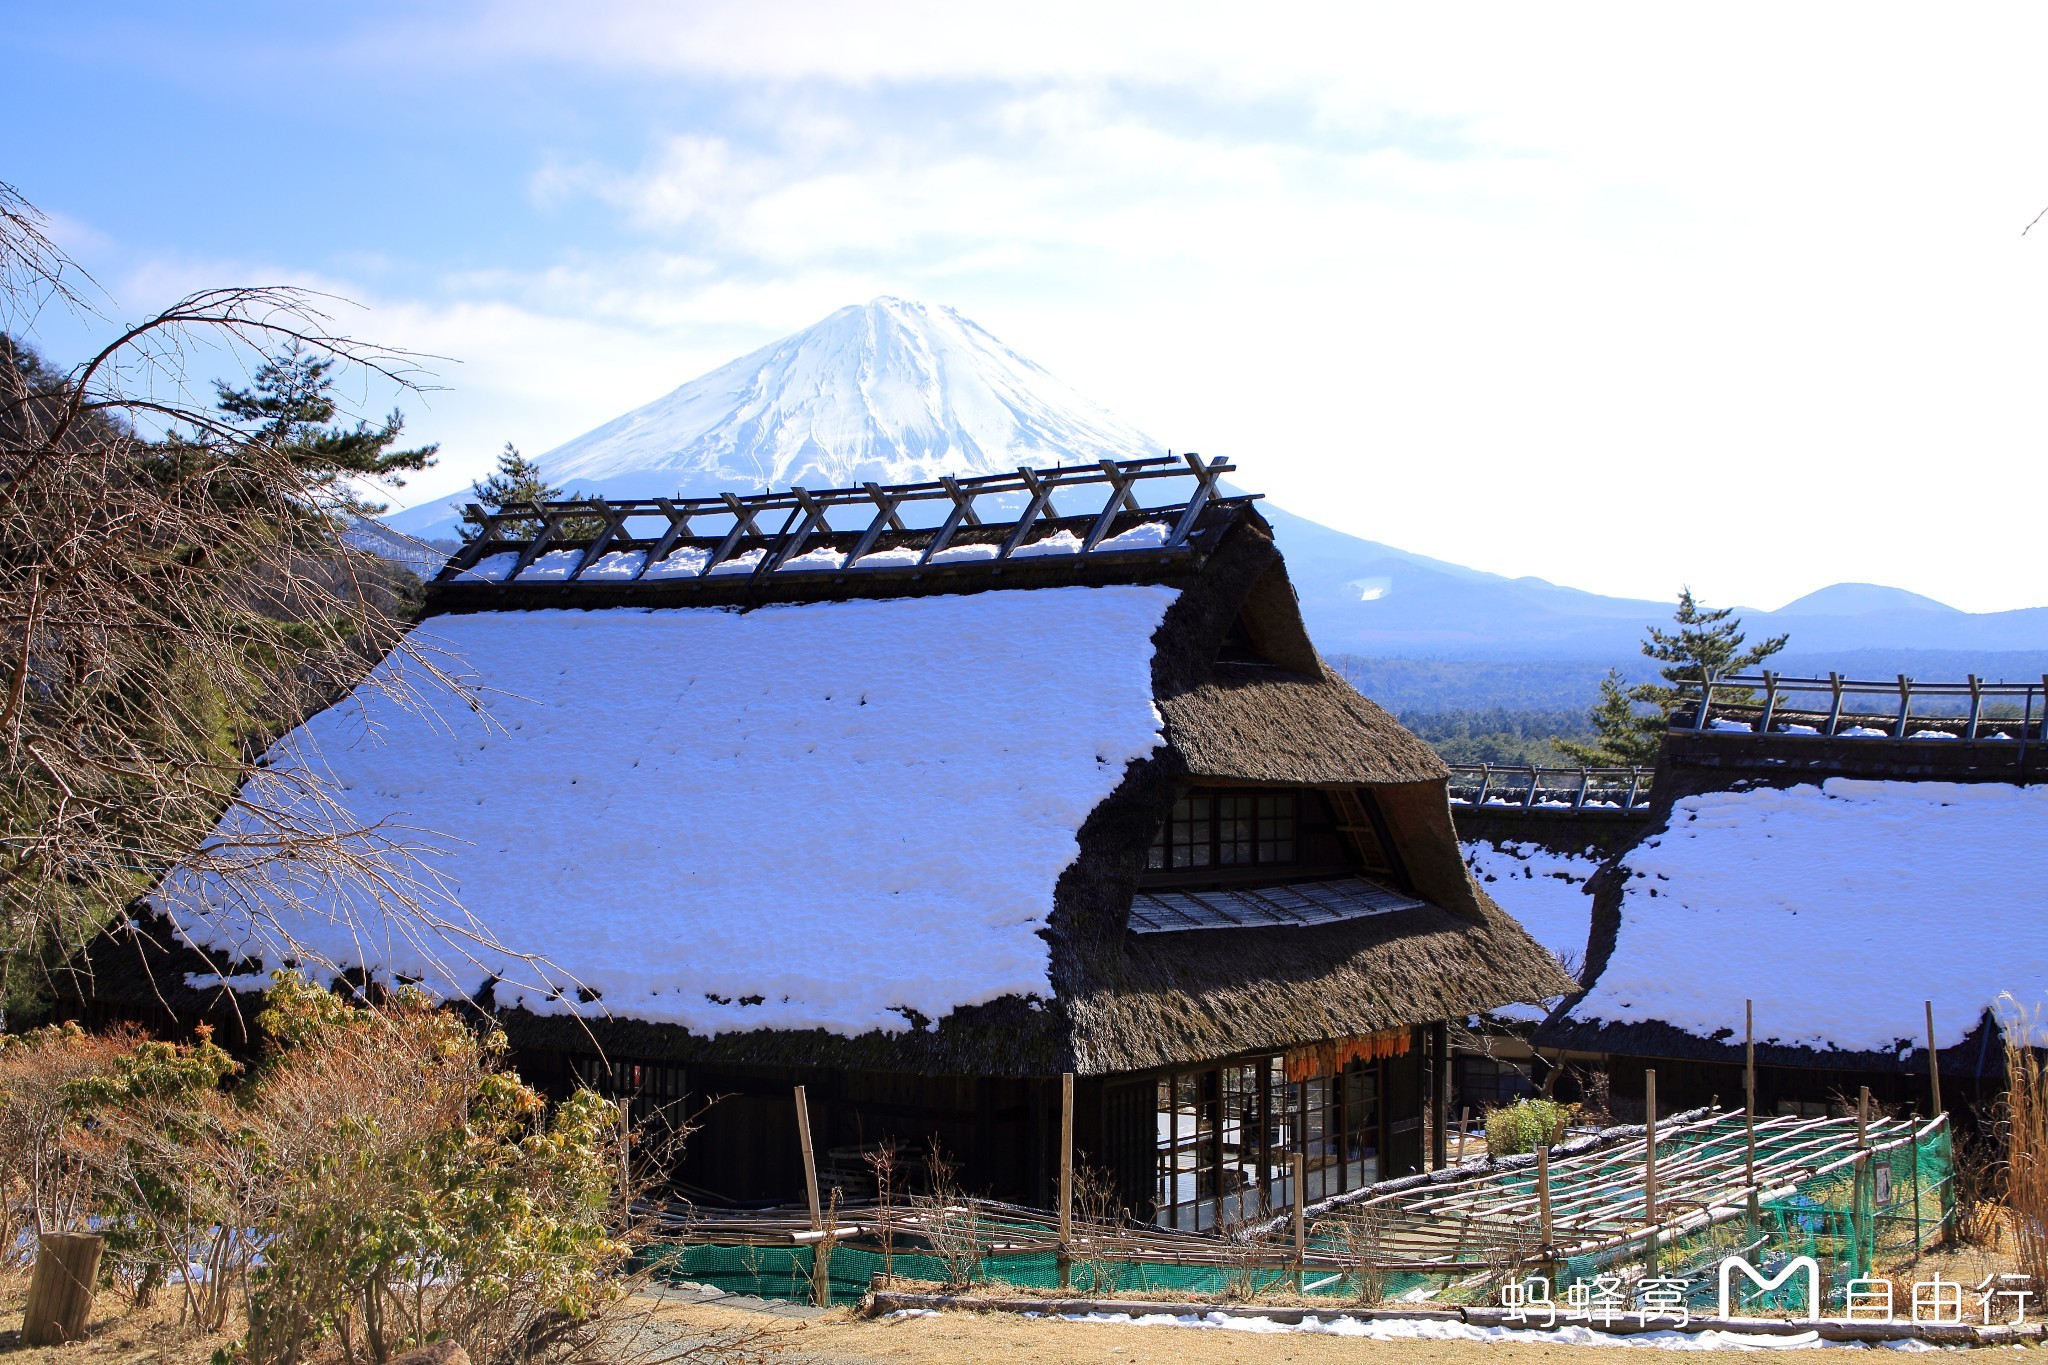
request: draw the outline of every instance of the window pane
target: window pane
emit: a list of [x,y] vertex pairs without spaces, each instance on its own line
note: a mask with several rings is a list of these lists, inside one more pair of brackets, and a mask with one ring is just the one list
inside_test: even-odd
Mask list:
[[1258,798],[1258,862],[1263,863],[1284,863],[1295,861],[1295,798],[1290,794]]
[[1211,833],[1208,796],[1182,798],[1176,802],[1169,823],[1171,847],[1170,865],[1177,868],[1209,866],[1211,860],[1210,839]]
[[1255,798],[1247,796],[1223,796],[1217,800],[1219,825],[1218,862],[1223,865],[1249,864],[1253,859]]

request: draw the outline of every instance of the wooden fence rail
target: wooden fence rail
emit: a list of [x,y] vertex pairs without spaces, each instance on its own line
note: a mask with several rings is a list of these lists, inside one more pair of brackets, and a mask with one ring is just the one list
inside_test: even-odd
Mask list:
[[[1973,675],[1961,682],[1918,682],[1903,674],[1890,681],[1850,680],[1835,672],[1824,678],[1790,678],[1766,672],[1710,678],[1690,712],[1674,717],[1673,728],[1695,732],[1829,738],[1839,737],[2036,744],[2048,743],[2048,675],[2039,683],[1987,682]],[[1870,698],[1882,703],[1876,706],[1858,705]]]
[[1449,798],[1454,805],[1529,810],[1588,810],[1607,813],[1639,814],[1648,811],[1652,769],[1645,767],[1546,767],[1531,765],[1453,764]]

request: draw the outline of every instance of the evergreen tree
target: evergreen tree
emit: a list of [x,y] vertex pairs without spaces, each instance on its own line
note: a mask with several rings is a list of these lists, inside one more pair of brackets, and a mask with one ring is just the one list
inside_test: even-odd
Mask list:
[[311,353],[293,343],[258,366],[249,389],[234,389],[216,380],[217,408],[236,423],[250,429],[250,441],[283,453],[302,474],[322,511],[374,517],[387,507],[367,500],[357,490],[358,479],[402,488],[403,473],[433,466],[438,445],[393,451],[403,428],[403,415],[395,408],[378,428],[359,421],[353,429],[331,425],[338,408],[331,394],[334,358]]
[[[1561,739],[1553,742],[1570,760],[1588,766],[1629,766],[1654,762],[1672,714],[1699,699],[1707,680],[1747,671],[1784,649],[1790,636],[1779,635],[1746,647],[1740,619],[1729,609],[1701,608],[1688,587],[1680,591],[1673,619],[1676,631],[1650,626],[1641,653],[1666,665],[1659,671],[1663,681],[1627,687],[1619,670],[1610,670],[1602,680],[1599,699],[1588,715],[1598,739],[1591,745]],[[1754,700],[1748,689],[1717,690],[1717,700],[1738,703]]]
[[1620,669],[1610,669],[1600,682],[1600,698],[1589,713],[1589,720],[1598,738],[1590,744],[1566,739],[1554,739],[1551,744],[1570,761],[1589,767],[1615,767],[1654,764],[1663,731],[1663,715],[1639,710],[1635,697],[1640,688],[1629,688]]
[[[478,502],[489,511],[502,511],[506,506],[564,500],[564,490],[547,482],[538,464],[524,457],[515,445],[508,441],[500,455],[495,469],[489,477],[472,483],[471,490]],[[558,533],[563,540],[592,539],[601,532],[604,523],[597,517],[568,517],[562,523]],[[539,531],[539,523],[531,518],[500,523],[500,535],[512,539],[529,538]],[[481,532],[465,523],[460,532],[465,540],[472,540]]]
[[[1731,608],[1705,609],[1699,606],[1689,588],[1683,588],[1672,620],[1679,630],[1673,632],[1650,627],[1641,653],[1666,664],[1660,671],[1664,684],[1644,684],[1636,689],[1636,699],[1656,706],[1665,720],[1682,705],[1702,695],[1705,681],[1747,671],[1784,649],[1790,636],[1781,634],[1746,648],[1740,618],[1733,617]],[[1717,692],[1717,697],[1734,703],[1754,699],[1747,690]]]

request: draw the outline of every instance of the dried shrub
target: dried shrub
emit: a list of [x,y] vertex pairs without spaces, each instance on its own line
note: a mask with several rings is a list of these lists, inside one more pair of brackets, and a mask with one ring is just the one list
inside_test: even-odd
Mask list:
[[36,1236],[47,1233],[83,1230],[93,1210],[93,1184],[86,1152],[84,1121],[78,1086],[113,1071],[132,1040],[123,1036],[93,1036],[71,1023],[16,1035],[0,1035],[0,1266],[25,1266],[33,1259]]
[[1219,1260],[1223,1273],[1223,1297],[1227,1302],[1256,1302],[1275,1264],[1273,1249],[1257,1234],[1254,1224],[1236,1221],[1219,1229]]
[[1077,1161],[1073,1173],[1075,1233],[1071,1247],[1072,1262],[1081,1270],[1081,1287],[1097,1295],[1112,1295],[1120,1290],[1131,1265],[1117,1244],[1129,1217],[1120,1200],[1112,1173]]
[[239,1105],[220,1086],[238,1067],[203,1031],[195,1045],[136,1039],[109,1070],[74,1084],[73,1093],[90,1114],[93,1139],[86,1152],[96,1188],[97,1228],[105,1235],[115,1263],[132,1277],[138,1304],[147,1304],[158,1289],[175,1282],[179,1290],[181,1322],[207,1332],[220,1330],[247,1293],[249,1272],[259,1245],[258,1231],[271,1211],[271,1186]]
[[862,1159],[868,1168],[875,1187],[878,1213],[878,1234],[882,1251],[882,1276],[885,1284],[893,1281],[894,1226],[896,1195],[897,1148],[892,1141],[862,1153]]
[[623,1291],[614,1277],[630,1250],[618,1225],[619,1133],[616,1108],[586,1089],[549,1112],[539,1095],[502,1068],[503,1035],[480,1033],[411,992],[400,993],[376,1010],[359,1008],[294,978],[279,976],[259,1025],[279,1046],[254,1080],[250,1131],[276,1183],[275,1208],[265,1227],[264,1264],[253,1276],[248,1354],[254,1362],[297,1362],[330,1341],[347,1361],[378,1360],[437,1337],[453,1338],[479,1363],[557,1358],[589,1349],[601,1336],[599,1316]]
[[911,1204],[920,1231],[945,1272],[945,1288],[955,1291],[969,1286],[980,1271],[986,1249],[979,1211],[960,1186],[957,1167],[945,1156],[936,1139],[932,1139],[927,1164],[929,1193],[912,1197]]
[[1365,1307],[1378,1306],[1384,1299],[1387,1275],[1384,1265],[1388,1223],[1384,1211],[1368,1205],[1353,1205],[1337,1211],[1316,1223],[1315,1233],[1337,1242],[1358,1304]]
[[[1968,1127],[1950,1126],[1953,1160],[1953,1208],[1951,1225],[1956,1241],[1975,1248],[1994,1248],[2002,1241],[2008,1213],[2005,1202],[2006,1166],[2000,1155],[2000,1142],[1976,1136]],[[1994,1129],[2003,1126],[2002,1117],[1993,1122]]]
[[2044,1072],[2040,1051],[2029,1045],[2037,1022],[2013,1012],[2004,1025],[2008,1086],[2003,1115],[2007,1149],[2005,1186],[2019,1265],[2036,1287],[2048,1285],[2048,1072]]

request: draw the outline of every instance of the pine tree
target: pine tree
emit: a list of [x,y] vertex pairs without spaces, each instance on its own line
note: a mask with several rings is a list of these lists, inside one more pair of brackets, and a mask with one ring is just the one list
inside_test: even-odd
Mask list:
[[[1665,684],[1644,684],[1635,689],[1636,699],[1656,706],[1665,721],[1676,710],[1701,696],[1705,681],[1747,671],[1784,649],[1790,636],[1778,635],[1745,649],[1740,617],[1733,617],[1731,608],[1702,609],[1688,587],[1681,590],[1673,620],[1679,630],[1672,632],[1650,627],[1641,653],[1668,665],[1659,671]],[[1753,699],[1747,689],[1717,693],[1717,698],[1739,703]]]
[[1661,741],[1664,717],[1638,709],[1635,690],[1626,686],[1623,672],[1611,668],[1600,681],[1600,698],[1588,715],[1598,739],[1591,744],[1557,738],[1551,742],[1569,761],[1588,767],[1616,767],[1654,764]]
[[[1688,587],[1681,590],[1673,619],[1675,632],[1649,626],[1641,653],[1666,665],[1659,671],[1663,681],[1626,687],[1620,670],[1609,670],[1600,683],[1600,698],[1588,715],[1598,739],[1591,745],[1560,739],[1552,743],[1571,760],[1587,766],[1629,766],[1654,763],[1671,715],[1700,698],[1706,680],[1745,672],[1784,649],[1790,636],[1780,635],[1746,647],[1740,619],[1729,609],[1702,609]],[[1737,704],[1754,699],[1748,689],[1717,690],[1717,699]]]
[[373,517],[387,508],[361,496],[357,480],[403,487],[403,473],[428,468],[436,462],[437,445],[392,451],[403,429],[403,415],[395,408],[378,428],[359,421],[353,429],[331,425],[338,408],[331,394],[334,359],[306,351],[295,342],[257,367],[250,389],[234,389],[216,380],[217,409],[250,431],[251,442],[282,452],[306,477],[315,500],[324,511]]
[[[538,464],[524,457],[515,445],[508,441],[500,455],[494,472],[486,478],[472,483],[471,490],[478,502],[489,511],[500,511],[509,506],[563,500],[564,490],[547,482]],[[596,517],[569,517],[562,522],[559,533],[563,540],[592,539],[601,532],[603,523]],[[538,533],[539,523],[532,518],[500,522],[499,535],[513,539],[529,538]],[[474,539],[481,531],[466,524],[460,532],[465,540]]]

